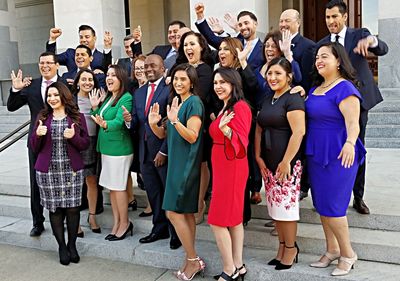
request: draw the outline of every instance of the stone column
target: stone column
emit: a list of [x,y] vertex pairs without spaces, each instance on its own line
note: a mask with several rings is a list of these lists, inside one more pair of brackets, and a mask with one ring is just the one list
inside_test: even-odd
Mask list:
[[13,4],[14,2],[10,0],[0,0],[0,68],[0,105],[6,104],[5,103],[8,95],[8,91],[10,83],[10,74],[12,70],[18,69],[19,62],[18,59],[18,47],[16,37],[16,22],[14,5]]
[[91,26],[95,29],[97,38],[96,47],[101,52],[104,46],[103,37],[105,31],[110,31],[113,36],[113,47],[112,49],[114,61],[123,55],[123,39],[125,36],[125,25],[124,0],[118,0],[111,1],[103,0],[94,0],[88,1],[70,0],[68,1],[53,1],[55,26],[62,29],[62,36],[57,39],[57,46],[58,52],[64,51],[68,48],[75,48],[79,43],[78,27],[82,24],[86,24]]
[[384,89],[387,88],[391,88],[400,96],[400,65],[399,61],[400,55],[400,29],[398,28],[400,25],[400,2],[388,0],[379,0],[379,37],[386,42],[389,47],[389,52],[385,56],[379,57],[379,87]]
[[[202,0],[205,6],[205,15],[207,18],[211,16],[219,18],[222,23],[223,21],[223,15],[228,12],[235,16],[242,10],[247,10],[254,13],[257,17],[258,21],[258,36],[262,41],[269,29],[268,18],[268,10],[269,0],[262,0],[228,1]],[[201,1],[197,0],[190,0],[190,9],[191,27],[193,30],[197,30],[195,26],[196,16],[194,9],[195,4]],[[233,32],[224,22],[224,29],[231,33]]]

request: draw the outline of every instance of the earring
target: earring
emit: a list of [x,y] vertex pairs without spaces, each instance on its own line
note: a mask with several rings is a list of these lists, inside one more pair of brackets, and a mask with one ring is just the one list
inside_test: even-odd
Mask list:
[[340,65],[336,68],[339,70],[340,70]]

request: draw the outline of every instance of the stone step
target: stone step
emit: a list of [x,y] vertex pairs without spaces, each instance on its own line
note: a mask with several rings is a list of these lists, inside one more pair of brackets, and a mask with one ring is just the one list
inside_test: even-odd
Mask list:
[[370,112],[368,115],[368,125],[400,125],[400,112]]
[[[14,123],[0,124],[0,133],[8,133],[16,129],[26,121],[28,120],[26,120],[19,123]],[[27,125],[25,129],[27,129],[30,127],[28,126]]]
[[23,115],[30,115],[29,107],[28,106],[24,106],[17,110],[13,112],[8,111],[6,106],[0,106],[0,114],[1,118],[3,116],[12,115],[10,116]]
[[370,112],[400,112],[400,99],[391,99],[382,102],[377,105],[372,109],[371,108]]
[[400,139],[398,138],[375,138],[367,137],[365,140],[367,149],[368,148],[400,148]]
[[396,100],[400,99],[400,88],[380,88],[381,93],[385,101],[392,100]]
[[0,115],[0,127],[1,127],[7,124],[12,124],[16,126],[17,128],[20,124],[21,125],[27,121],[30,121],[30,115],[25,115]]
[[400,138],[400,125],[367,125],[366,133],[366,137],[369,138]]
[[[142,244],[138,243],[139,238],[143,236],[143,232],[137,227],[138,220],[134,220],[134,235],[121,241],[111,242],[104,240],[104,236],[109,230],[103,228],[103,234],[95,234],[89,231],[85,231],[85,238],[77,240],[78,253],[83,257],[89,257],[93,256],[107,259],[127,262],[136,264],[177,270],[181,265],[184,254],[182,247],[177,250],[169,250],[168,240],[162,240],[149,244]],[[244,249],[244,262],[248,268],[247,280],[257,281],[266,280],[307,280],[311,281],[318,280],[339,280],[329,275],[335,266],[333,265],[324,269],[311,268],[307,265],[318,259],[319,255],[306,254],[303,249],[306,245],[299,241],[300,252],[299,263],[294,265],[290,270],[282,271],[277,271],[271,266],[267,266],[266,262],[275,256],[275,250],[260,249],[246,245]],[[31,221],[17,218],[0,217],[0,243],[8,244],[44,250],[54,251],[54,261],[58,261],[57,244],[51,233],[49,224],[45,223],[46,231],[38,238],[31,238],[28,234],[31,227]],[[397,280],[400,273],[400,265],[359,260],[349,275],[339,278],[343,280],[378,280],[393,281]],[[196,248],[199,254],[206,262],[205,275],[210,276],[220,273],[222,268],[220,256],[214,241],[203,240],[198,232],[196,239]],[[86,261],[82,258],[81,265]]]
[[[388,231],[358,228],[359,227],[351,227],[350,230],[352,243],[358,254],[361,259],[383,262],[388,262],[400,264],[400,242],[396,237],[400,235],[400,231]],[[245,242],[247,246],[265,249],[274,249],[277,238],[272,236],[268,233],[273,229],[264,227],[266,220],[253,218],[246,227]],[[297,241],[305,246],[304,252],[315,254],[323,252],[325,245],[321,224],[305,223],[302,219],[298,226],[298,237]],[[8,204],[3,200],[0,201],[0,216],[13,217],[28,220],[30,219],[30,213],[27,200],[22,200],[21,199],[8,197]],[[138,218],[139,211],[136,212],[129,212],[129,216],[135,223],[136,229],[143,233],[147,233],[151,232],[152,225],[151,218]],[[111,228],[113,224],[113,218],[110,206],[105,206],[105,210],[102,214],[97,216],[97,221],[100,226],[107,228]],[[210,228],[205,220],[202,224],[198,225],[196,232],[199,239],[210,241],[215,241]],[[87,211],[82,211],[81,216],[81,224],[87,226]],[[48,215],[45,211],[47,222],[48,220]]]

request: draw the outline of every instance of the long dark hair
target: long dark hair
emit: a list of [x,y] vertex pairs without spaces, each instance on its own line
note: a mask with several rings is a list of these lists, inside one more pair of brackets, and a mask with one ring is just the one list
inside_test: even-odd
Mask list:
[[61,103],[65,109],[65,113],[72,119],[73,123],[80,124],[80,115],[78,107],[74,100],[73,96],[67,86],[66,87],[63,83],[58,81],[53,83],[46,89],[45,98],[45,105],[44,110],[40,111],[38,120],[45,121],[49,115],[53,113],[53,108],[47,103],[48,92],[50,88],[56,88],[59,92]]
[[211,50],[209,46],[208,45],[207,41],[202,34],[196,32],[190,31],[184,34],[183,34],[180,40],[180,45],[178,49],[178,52],[176,62],[176,66],[183,63],[188,63],[188,60],[184,52],[184,42],[185,38],[191,35],[193,35],[197,37],[199,44],[202,49],[200,59],[205,63],[211,66],[212,67],[214,66],[213,61],[211,55]]
[[185,71],[192,85],[191,94],[199,96],[199,82],[197,72],[195,68],[191,65],[187,63],[177,65],[174,69],[171,75],[170,93],[169,97],[168,104],[172,103],[173,98],[177,96],[180,102],[181,102],[181,98],[180,97],[176,92],[173,86],[174,78],[177,71]]
[[224,80],[232,85],[232,91],[231,96],[227,103],[226,107],[224,108],[224,112],[228,110],[229,111],[233,111],[233,108],[236,103],[241,100],[245,100],[242,85],[242,80],[240,74],[235,69],[223,67],[219,67],[221,68],[216,69],[213,74],[213,78],[214,80],[216,74],[220,74],[221,76]]
[[242,67],[241,66],[238,58],[238,54],[237,50],[238,48],[241,52],[243,50],[243,46],[239,39],[230,37],[227,37],[223,39],[221,43],[219,48],[221,48],[221,46],[222,42],[225,42],[228,48],[233,55],[234,57],[233,66],[230,66],[235,69]]
[[[338,70],[340,75],[345,79],[353,83],[357,87],[359,87],[359,83],[356,79],[356,71],[353,67],[350,60],[348,55],[344,47],[340,43],[334,42],[330,42],[323,44],[316,50],[316,55],[321,47],[328,47],[332,52],[335,58],[339,60],[339,68]],[[319,74],[314,62],[312,69],[311,76],[313,82],[312,85],[315,86],[320,86],[324,82],[324,78]]]
[[71,89],[72,94],[75,96],[78,94],[79,90],[79,85],[78,85],[80,78],[83,73],[88,73],[92,75],[94,84],[94,89],[99,89],[100,87],[99,82],[96,76],[92,70],[85,68],[81,69],[80,69],[76,75]]
[[[112,105],[113,106],[115,106],[121,97],[126,91],[127,93],[128,77],[127,73],[125,69],[118,65],[113,64],[108,67],[108,69],[114,68],[115,74],[120,83],[120,88],[118,93]],[[106,98],[112,95],[112,93],[107,90],[107,96]]]

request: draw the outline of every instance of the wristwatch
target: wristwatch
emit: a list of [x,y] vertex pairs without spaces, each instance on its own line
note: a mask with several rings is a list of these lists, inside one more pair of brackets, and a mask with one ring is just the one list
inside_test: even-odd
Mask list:
[[179,118],[178,117],[176,121],[171,121],[170,123],[174,126],[179,122],[180,122]]

